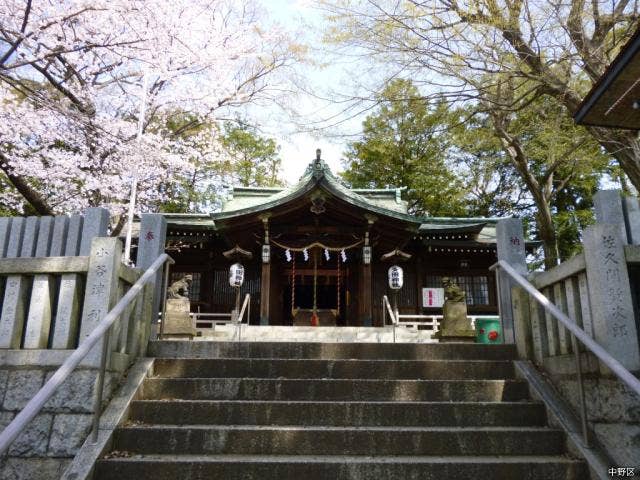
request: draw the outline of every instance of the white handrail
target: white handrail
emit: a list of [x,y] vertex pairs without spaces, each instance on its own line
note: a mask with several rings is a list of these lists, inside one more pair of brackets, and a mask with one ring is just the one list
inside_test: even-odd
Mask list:
[[247,310],[247,324],[249,324],[250,318],[250,295],[248,292],[245,296],[242,306],[236,320],[237,326],[237,337],[239,342],[241,340],[242,324],[244,316],[245,310]]
[[640,380],[630,372],[617,360],[611,355],[565,314],[561,311],[545,296],[541,293],[529,282],[504,260],[500,260],[489,268],[494,271],[498,267],[502,269],[543,306],[544,309],[562,323],[564,327],[568,330],[597,357],[612,371],[630,388],[637,394],[640,395]]
[[[134,299],[141,293],[145,284],[149,282],[156,273],[166,262],[175,263],[168,254],[161,254],[119,301],[98,324],[91,334],[82,341],[78,347],[62,364],[52,376],[0,434],[0,455],[6,451],[18,435],[22,433],[29,423],[40,411],[44,405],[81,362],[90,352],[93,347],[109,332],[111,327]],[[103,351],[103,359],[107,357]],[[97,409],[94,415],[99,415]],[[95,406],[99,409],[100,405]]]
[[[392,324],[397,325],[398,323],[398,319],[395,315],[392,309],[389,301],[387,295],[383,295],[382,299],[383,305],[383,318],[386,319],[385,314],[385,306],[391,319]],[[384,323],[385,323],[386,326],[386,320]]]
[[[393,334],[393,342],[396,343],[396,327],[398,324],[398,319],[397,315],[393,311],[387,296],[383,295],[382,299],[383,309],[383,326],[386,326],[386,313],[388,313],[391,319]],[[386,311],[385,309],[386,306]]]

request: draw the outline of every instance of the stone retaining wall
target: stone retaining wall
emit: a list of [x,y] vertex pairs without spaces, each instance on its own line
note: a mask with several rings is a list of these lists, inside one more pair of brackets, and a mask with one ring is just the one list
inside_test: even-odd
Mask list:
[[[639,467],[640,451],[640,403],[636,395],[616,378],[600,373],[600,367],[596,358],[589,354],[583,354],[582,360],[583,366],[586,370],[583,380],[589,425],[602,445],[615,462],[615,466],[626,467]],[[545,359],[544,371],[565,400],[569,402],[573,409],[579,413],[580,409],[579,389],[576,377],[572,371],[575,360],[572,355]]]
[[[13,480],[57,480],[91,431],[93,406],[96,392],[97,369],[78,369],[72,373],[70,377],[44,407],[41,413],[34,418],[24,433],[19,436],[9,449],[8,455],[0,459],[0,479]],[[23,366],[0,367],[0,430],[4,428],[37,392],[56,370],[57,366]],[[122,375],[116,372],[109,372],[105,377],[104,398],[106,403],[117,386]]]

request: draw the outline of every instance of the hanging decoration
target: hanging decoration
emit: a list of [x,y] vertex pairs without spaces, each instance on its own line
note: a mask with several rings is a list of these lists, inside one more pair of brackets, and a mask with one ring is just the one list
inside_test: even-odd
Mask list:
[[292,261],[292,257],[291,253],[289,249],[286,249],[285,252],[285,257],[288,263]]
[[309,255],[307,249],[305,249],[307,248],[303,249],[303,256],[305,261],[308,261],[309,259]]
[[330,260],[330,256],[329,252],[325,247],[324,251],[324,255],[326,260],[328,261]]
[[316,241],[309,244],[298,247],[293,246],[284,244],[272,239],[269,242],[283,249],[292,251],[293,252],[303,252],[308,249],[313,249],[311,248],[317,247],[325,249],[331,252],[338,252],[345,251],[352,248],[356,247],[362,244],[364,240],[360,240],[352,244],[336,247],[332,247]]
[[344,264],[347,260],[347,256],[344,248],[340,251],[340,255],[342,259],[342,261]]

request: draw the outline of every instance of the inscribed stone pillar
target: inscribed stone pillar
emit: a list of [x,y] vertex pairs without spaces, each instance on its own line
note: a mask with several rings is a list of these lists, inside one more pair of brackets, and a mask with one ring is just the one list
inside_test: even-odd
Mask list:
[[84,256],[89,255],[92,247],[92,242],[94,238],[99,237],[106,236],[109,224],[109,211],[106,209],[98,207],[85,209],[84,215],[79,255]]
[[[82,277],[78,274],[65,274],[61,278],[52,347],[65,349],[74,348],[80,321],[79,317],[81,292],[83,284]],[[91,243],[94,238],[106,236],[109,222],[109,211],[103,208],[87,208],[83,216],[75,215],[70,217],[66,234],[66,241],[64,245],[64,256],[88,256],[91,249]],[[54,238],[54,243],[59,243],[61,249],[61,239]],[[64,230],[63,225],[58,225],[59,230]]]
[[629,244],[637,245],[640,244],[640,204],[637,197],[624,197],[624,203],[626,215],[628,240]]
[[574,320],[577,325],[584,330],[584,320],[582,314],[582,310],[579,286],[579,277],[569,277],[564,282],[566,297],[567,314],[570,319]]
[[[143,272],[151,266],[158,256],[165,252],[167,222],[162,214],[142,214],[139,234],[136,267]],[[145,290],[145,295],[140,314],[146,323],[140,333],[145,338],[139,337],[140,344],[145,346],[151,332],[155,333],[157,325],[158,315],[163,294],[162,290],[163,274],[161,268],[156,274]],[[133,353],[135,349],[135,345],[129,345],[129,351]],[[130,335],[132,339],[138,338],[138,335]]]
[[[15,349],[20,348],[21,337],[24,326],[27,303],[27,296],[29,284],[27,277],[20,275],[12,275],[7,278],[0,322],[0,348],[10,348]],[[29,217],[25,218],[14,218],[11,223],[11,230],[7,252],[7,258],[14,258],[32,256],[35,251],[37,234],[36,232],[38,217]]]
[[584,233],[584,246],[594,337],[596,341],[629,370],[634,371],[640,370],[640,353],[638,343],[638,334],[633,310],[630,284],[619,225],[600,224],[589,227]]
[[[55,280],[52,275],[43,274],[34,276],[29,311],[27,319],[23,348],[28,349],[42,349],[47,347],[52,317],[53,289],[55,285]],[[49,257],[54,221],[54,217],[41,217],[39,225],[38,237],[35,256],[41,258]]]
[[[571,353],[571,334],[555,317],[554,320],[557,324],[558,328],[558,339],[560,354],[566,354]],[[557,283],[553,285],[554,290],[553,297],[555,306],[566,315],[568,312],[567,299],[564,287],[564,283]]]
[[[522,221],[518,218],[509,218],[498,221],[496,230],[497,242],[497,252],[498,260],[504,260],[523,276],[527,275],[525,244]],[[499,286],[498,297],[499,308],[505,343],[515,343],[513,314],[511,292],[512,288],[515,284],[507,274],[500,271],[498,277]]]
[[522,287],[516,286],[512,290],[512,294],[514,318],[514,327],[515,341],[519,358],[532,360],[534,358],[532,333],[530,317],[530,308],[529,295]]
[[530,301],[529,304],[530,312],[531,330],[533,345],[534,360],[538,365],[542,365],[545,357],[549,356],[549,343],[544,312],[542,307],[538,301]]
[[620,190],[599,190],[594,196],[594,207],[597,224],[612,224],[618,227],[623,244],[629,244],[622,196]]
[[[81,282],[79,274],[65,274],[61,276],[52,344],[53,349],[69,349],[74,348],[79,324],[80,294]],[[82,216],[77,214],[70,217],[56,217],[52,242],[52,256],[55,251],[60,256],[78,256],[83,220]]]
[[[543,312],[548,343],[548,356],[556,356],[560,354],[559,326],[559,322],[557,320],[551,313],[544,309]],[[550,287],[542,289],[541,293],[553,303],[555,303],[554,290]]]
[[[119,239],[111,237],[97,237],[92,241],[86,284],[80,329],[80,342],[90,334],[116,303],[118,286],[118,276],[122,252],[122,244]],[[102,350],[102,342],[99,342],[85,359],[82,365],[97,367],[100,361],[100,354]]]
[[0,258],[5,258],[7,252],[7,248],[9,243],[11,224],[11,218],[7,217],[0,217]]
[[[9,243],[11,224],[11,218],[7,217],[0,217],[0,258],[5,258],[7,252],[7,248]],[[0,275],[0,291],[4,291],[4,286],[6,278]]]
[[582,322],[582,327],[589,336],[593,338],[594,337],[593,328],[593,323],[591,311],[591,306],[589,294],[588,280],[586,272],[578,275],[578,286],[580,302]]

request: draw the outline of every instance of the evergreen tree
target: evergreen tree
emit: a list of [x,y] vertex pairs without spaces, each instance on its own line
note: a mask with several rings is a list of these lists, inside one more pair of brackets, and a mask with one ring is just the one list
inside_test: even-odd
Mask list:
[[447,113],[445,104],[430,105],[422,99],[417,89],[410,80],[397,79],[388,83],[378,97],[379,106],[376,111],[367,117],[363,123],[363,134],[360,140],[350,143],[345,154],[343,178],[354,188],[381,188],[406,186],[405,198],[412,213],[434,216],[453,216],[464,214],[463,199],[464,195],[462,183],[452,170],[452,165],[446,161],[447,140],[440,130]]

